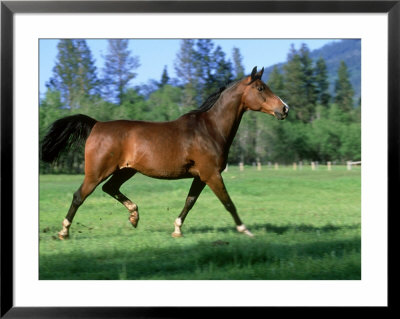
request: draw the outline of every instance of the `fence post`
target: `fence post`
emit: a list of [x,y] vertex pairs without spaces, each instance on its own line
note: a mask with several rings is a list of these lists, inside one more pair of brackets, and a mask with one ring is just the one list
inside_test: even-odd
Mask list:
[[313,171],[317,168],[316,167],[315,162],[311,162],[311,167]]
[[297,164],[295,161],[293,164],[293,170],[296,171],[297,169]]
[[244,165],[242,161],[241,163],[240,161],[239,166],[240,171],[243,171],[244,169]]
[[327,167],[328,171],[331,171],[331,163],[329,160],[327,163]]
[[276,162],[274,165],[275,170],[278,170],[279,168],[279,164]]
[[347,170],[351,170],[352,168],[352,162],[351,161],[347,161]]
[[228,172],[228,165],[227,163],[224,171],[224,172]]
[[261,171],[261,162],[259,161],[257,161],[257,170],[260,171]]
[[303,164],[303,162],[301,161],[299,161],[299,170],[302,170]]

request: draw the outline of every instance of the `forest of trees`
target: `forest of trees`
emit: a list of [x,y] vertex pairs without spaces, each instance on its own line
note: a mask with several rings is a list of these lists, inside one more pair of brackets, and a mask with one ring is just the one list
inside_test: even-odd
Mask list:
[[[200,106],[205,99],[221,87],[246,75],[249,71],[244,69],[242,62],[243,58],[239,49],[234,47],[229,60],[225,52],[210,39],[182,40],[174,62],[176,78],[171,78],[166,67],[160,71],[160,79],[141,86],[130,86],[137,75],[136,71],[140,65],[140,58],[128,49],[128,40],[118,39],[108,40],[108,48],[103,68],[98,70],[91,52],[85,40],[64,39],[59,41],[57,58],[52,77],[46,84],[47,89],[44,96],[40,99],[40,141],[43,138],[50,124],[59,118],[80,112],[101,121],[120,119],[163,121],[173,120],[183,114]],[[310,59],[310,51],[305,44],[298,51],[292,46],[287,56],[287,60],[282,69],[275,66],[267,81],[270,88],[290,106],[290,113],[286,121],[278,121],[269,115],[252,112],[246,112],[229,154],[228,162],[234,164],[241,162],[251,164],[258,161],[288,163],[299,161],[341,162],[361,159],[361,100],[354,101],[354,91],[349,80],[349,72],[346,64],[342,61],[337,71],[333,95],[330,91],[325,61],[321,57],[317,61]],[[83,147],[80,149],[63,154],[55,166],[40,162],[40,173],[83,173]]]

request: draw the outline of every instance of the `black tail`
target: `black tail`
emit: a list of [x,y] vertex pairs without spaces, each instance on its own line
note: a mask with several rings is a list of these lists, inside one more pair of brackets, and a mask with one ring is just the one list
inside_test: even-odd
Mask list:
[[70,149],[71,147],[79,142],[86,140],[97,121],[94,119],[82,114],[78,114],[59,119],[52,124],[48,132],[42,142],[42,160],[51,163],[58,159],[59,156],[62,151]]

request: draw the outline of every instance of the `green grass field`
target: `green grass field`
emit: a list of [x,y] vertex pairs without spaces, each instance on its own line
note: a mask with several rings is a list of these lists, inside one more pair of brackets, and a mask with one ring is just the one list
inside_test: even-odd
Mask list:
[[361,170],[357,167],[348,172],[344,166],[334,166],[331,172],[321,165],[315,172],[308,167],[295,171],[290,167],[282,167],[278,170],[264,166],[261,172],[249,166],[241,173],[237,167],[229,167],[229,171],[223,173],[226,186],[242,220],[255,237],[251,238],[237,232],[232,218],[212,192],[206,187],[188,216],[182,229],[184,238],[172,238],[173,224],[183,205],[192,180],[165,181],[152,179],[138,174],[122,186],[122,192],[138,204],[140,216],[138,228],[134,229],[129,223],[127,210],[98,187],[78,211],[70,230],[70,240],[60,241],[57,235],[70,204],[74,192],[81,184],[83,176],[71,175],[40,175],[40,272],[39,279],[70,280],[147,280],[169,279],[178,280],[207,280],[211,279],[242,280],[361,280]]

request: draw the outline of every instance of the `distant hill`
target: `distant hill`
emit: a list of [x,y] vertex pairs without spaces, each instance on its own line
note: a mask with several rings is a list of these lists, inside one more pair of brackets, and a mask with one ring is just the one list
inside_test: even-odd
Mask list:
[[[334,85],[337,78],[337,72],[339,65],[342,60],[346,63],[349,71],[351,83],[355,92],[355,99],[357,102],[361,94],[361,40],[357,39],[345,39],[347,40],[333,41],[319,49],[314,50],[310,52],[311,58],[315,61],[320,57],[324,58],[328,71],[328,78],[330,85],[331,95],[334,91]],[[267,67],[266,66],[262,80],[267,81],[270,73],[275,65]],[[281,69],[286,62],[281,62],[283,63],[275,64]]]

